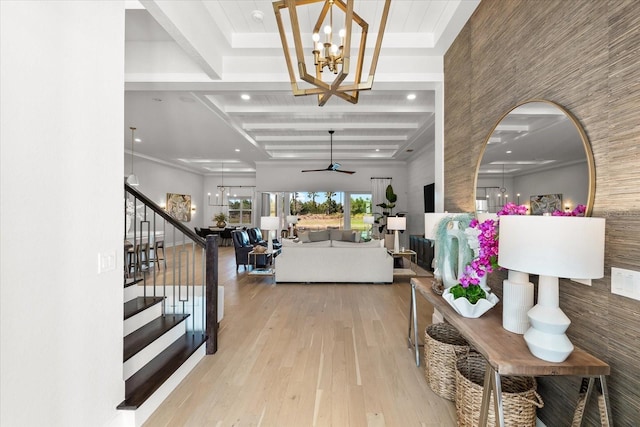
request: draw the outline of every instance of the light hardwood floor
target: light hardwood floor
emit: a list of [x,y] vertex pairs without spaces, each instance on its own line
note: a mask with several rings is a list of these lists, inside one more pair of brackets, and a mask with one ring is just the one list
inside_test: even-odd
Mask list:
[[[220,252],[219,283],[225,286],[225,317],[221,323],[218,354],[205,357],[150,418],[144,426],[274,426],[278,427],[333,426],[455,426],[455,404],[441,398],[431,391],[424,377],[424,362],[417,368],[406,340],[410,291],[409,279],[399,279],[392,285],[333,284],[273,284],[270,277],[249,277],[242,267],[236,274],[233,248],[223,247]],[[431,317],[432,308],[418,296],[419,330],[422,334]]]

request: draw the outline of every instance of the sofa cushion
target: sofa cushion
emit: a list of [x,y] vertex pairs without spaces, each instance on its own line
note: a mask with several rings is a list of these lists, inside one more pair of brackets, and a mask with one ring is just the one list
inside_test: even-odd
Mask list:
[[308,231],[304,231],[302,232],[298,232],[298,237],[299,241],[303,243],[307,243],[311,242],[310,236]]
[[312,243],[313,242],[324,241],[328,241],[329,239],[329,234],[328,230],[323,230],[321,231],[315,231],[309,232],[309,237]]
[[343,234],[345,230],[337,229],[332,229],[328,230],[329,234],[329,239],[332,240],[342,240],[343,238]]
[[353,247],[357,248],[362,246],[360,245],[362,244],[351,241],[335,240],[334,240],[332,242],[332,247],[341,248],[349,247]]
[[321,241],[318,241],[314,242],[304,243],[299,246],[304,247],[331,247],[331,243],[333,243],[329,240],[325,240]]
[[299,246],[302,245],[302,241],[301,243],[298,239],[286,239],[286,238],[281,241],[283,247]]

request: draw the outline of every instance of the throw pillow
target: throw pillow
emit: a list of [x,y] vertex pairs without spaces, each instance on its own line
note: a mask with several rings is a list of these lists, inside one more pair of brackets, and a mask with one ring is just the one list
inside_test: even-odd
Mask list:
[[255,245],[253,251],[256,253],[265,253],[268,249],[268,248],[261,245]]
[[310,232],[306,231],[302,231],[304,232],[298,232],[298,238],[300,242],[305,243],[311,242],[310,236]]
[[343,240],[343,236],[344,230],[336,229],[327,230],[329,231],[329,234],[330,240]]
[[311,232],[310,231],[309,236],[309,237],[312,243],[313,242],[329,240],[329,233],[327,230]]
[[348,242],[355,242],[355,232],[354,232],[351,230],[343,230],[342,233],[342,235],[340,239],[333,239],[336,240],[340,240]]

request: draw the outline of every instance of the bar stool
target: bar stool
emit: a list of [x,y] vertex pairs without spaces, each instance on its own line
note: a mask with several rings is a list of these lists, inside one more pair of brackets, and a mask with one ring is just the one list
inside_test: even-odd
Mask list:
[[[168,268],[167,267],[165,256],[164,244],[164,240],[156,240],[154,243],[152,260],[154,264],[154,268],[159,265],[159,261],[163,261],[164,269]],[[160,249],[162,252],[162,257],[159,257],[159,253]]]

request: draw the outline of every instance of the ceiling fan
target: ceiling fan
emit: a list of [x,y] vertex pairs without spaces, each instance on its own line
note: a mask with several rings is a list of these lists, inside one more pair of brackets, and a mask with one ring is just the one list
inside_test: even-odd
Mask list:
[[330,130],[327,132],[329,132],[331,140],[330,151],[330,163],[328,167],[323,169],[307,170],[302,170],[302,172],[307,172],[328,171],[332,171],[349,174],[354,174],[355,172],[356,171],[351,171],[341,170],[339,169],[341,165],[337,162],[333,162],[332,155],[332,145],[334,130]]

